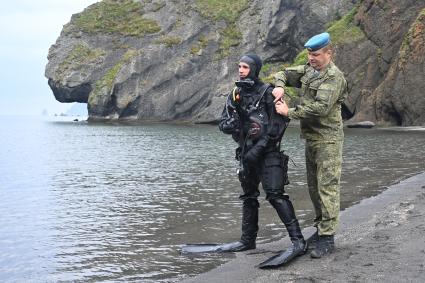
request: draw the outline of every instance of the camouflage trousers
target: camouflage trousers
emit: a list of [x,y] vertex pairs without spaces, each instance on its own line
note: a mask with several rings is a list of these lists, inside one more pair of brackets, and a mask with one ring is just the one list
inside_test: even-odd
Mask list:
[[339,221],[340,199],[340,181],[342,161],[342,149],[343,141],[318,141],[306,140],[305,149],[307,176],[307,181],[310,195],[314,208],[316,217],[315,220],[315,225],[318,229],[319,235],[331,235],[335,234]]

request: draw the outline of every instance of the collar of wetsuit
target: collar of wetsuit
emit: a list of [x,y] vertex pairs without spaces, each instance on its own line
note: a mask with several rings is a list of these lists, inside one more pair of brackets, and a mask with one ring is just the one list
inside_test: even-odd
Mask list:
[[235,85],[240,88],[245,89],[250,89],[254,86],[256,82],[253,80],[248,78],[246,79],[242,79],[235,82]]

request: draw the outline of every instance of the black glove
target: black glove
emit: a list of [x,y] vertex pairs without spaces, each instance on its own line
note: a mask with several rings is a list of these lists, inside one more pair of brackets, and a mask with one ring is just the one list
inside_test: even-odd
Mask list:
[[268,136],[265,136],[265,137],[258,141],[244,156],[244,162],[251,164],[258,162],[266,147],[269,139]]
[[240,124],[239,117],[236,115],[232,116],[227,119],[220,122],[219,127],[219,128],[223,133],[228,134],[233,134],[239,131]]

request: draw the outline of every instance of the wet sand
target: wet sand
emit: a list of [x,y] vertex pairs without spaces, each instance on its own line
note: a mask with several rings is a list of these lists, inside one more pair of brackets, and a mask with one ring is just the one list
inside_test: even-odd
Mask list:
[[[392,186],[377,196],[367,199],[341,212],[341,222],[338,232],[335,237],[336,249],[334,253],[321,259],[311,259],[308,253],[292,262],[288,265],[274,270],[261,270],[255,267],[260,262],[275,254],[289,245],[289,239],[285,238],[281,241],[257,246],[257,250],[238,253],[235,259],[215,269],[196,277],[187,279],[183,282],[281,282],[425,282],[425,172]],[[313,233],[314,228],[307,228],[302,231],[307,237]]]

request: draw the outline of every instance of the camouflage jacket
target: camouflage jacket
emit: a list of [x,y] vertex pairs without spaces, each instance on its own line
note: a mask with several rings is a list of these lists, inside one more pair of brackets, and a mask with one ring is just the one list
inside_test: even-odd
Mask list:
[[331,62],[322,72],[315,71],[309,64],[287,68],[283,71],[275,74],[275,87],[282,87],[287,86],[301,88],[300,94],[300,103],[294,108],[290,108],[288,112],[289,119],[299,119],[301,124],[301,137],[308,140],[325,141],[329,141],[342,140],[344,136],[343,131],[343,126],[341,114],[341,104],[347,96],[347,83],[342,72]]

